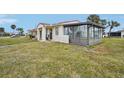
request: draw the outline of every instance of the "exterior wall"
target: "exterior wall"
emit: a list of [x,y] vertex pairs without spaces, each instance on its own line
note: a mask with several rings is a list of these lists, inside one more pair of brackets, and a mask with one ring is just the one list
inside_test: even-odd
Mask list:
[[55,30],[55,26],[53,29],[52,34],[52,41],[61,42],[65,43],[69,43],[69,36],[68,35],[64,35],[64,27],[62,26],[57,26],[58,28],[58,33],[60,34],[56,35],[55,32],[56,34]]
[[[45,26],[40,24],[37,29],[37,40],[47,41],[46,40],[46,27]],[[40,30],[38,29],[42,28],[42,38],[40,38]]]
[[4,32],[0,32],[0,36],[3,36],[4,34]]
[[0,28],[0,36],[3,36],[4,34],[4,28]]
[[46,41],[46,28],[44,26],[42,29],[42,41]]
[[124,38],[124,31],[122,31],[121,34],[121,38]]
[[35,36],[38,34],[36,32],[32,32],[32,35]]
[[40,33],[38,27],[37,30],[37,37],[36,35],[37,40],[40,40]]

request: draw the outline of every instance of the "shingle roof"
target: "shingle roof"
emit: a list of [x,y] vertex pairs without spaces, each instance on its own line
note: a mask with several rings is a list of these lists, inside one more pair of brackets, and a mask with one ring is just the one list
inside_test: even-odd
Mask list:
[[76,22],[81,22],[78,20],[72,20],[68,21],[65,21],[57,23],[58,24],[65,23]]
[[63,26],[75,25],[92,25],[97,26],[103,28],[104,28],[104,26],[97,24],[93,22],[82,22],[78,23],[70,24],[66,24]]
[[[72,25],[92,25],[97,26],[103,28],[105,27],[99,24],[95,24],[97,23],[86,21],[88,22],[81,22],[78,20],[72,20],[70,21],[65,21],[54,24],[50,25],[52,26],[61,25],[67,26]],[[40,24],[45,25],[49,25],[51,24],[43,23],[39,23],[38,26]]]
[[67,21],[59,22],[51,25],[54,25],[52,26],[58,25],[71,24],[73,24],[73,22],[76,23],[80,23],[80,21],[78,20],[69,20],[71,21]]

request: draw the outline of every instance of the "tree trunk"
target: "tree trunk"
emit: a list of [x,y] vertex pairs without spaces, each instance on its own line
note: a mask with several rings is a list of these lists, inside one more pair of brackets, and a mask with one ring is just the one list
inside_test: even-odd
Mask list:
[[111,26],[108,34],[109,39],[111,36],[110,37],[112,28]]

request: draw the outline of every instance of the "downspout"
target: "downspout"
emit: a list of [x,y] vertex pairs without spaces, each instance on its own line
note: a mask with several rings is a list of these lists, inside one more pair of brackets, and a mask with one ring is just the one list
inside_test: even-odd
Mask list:
[[87,25],[87,45],[89,45],[89,25]]

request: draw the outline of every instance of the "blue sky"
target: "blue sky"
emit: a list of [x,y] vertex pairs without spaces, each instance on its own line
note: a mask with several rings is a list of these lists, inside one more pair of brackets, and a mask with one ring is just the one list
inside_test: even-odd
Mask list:
[[[89,14],[15,14],[9,15],[11,14],[7,15],[6,14],[2,15],[0,13],[0,27],[4,27],[6,32],[10,32],[13,30],[10,27],[11,24],[16,24],[17,27],[23,27],[25,31],[25,32],[29,29],[31,29],[36,28],[37,24],[41,22],[49,23],[52,24],[63,21],[75,20],[86,21],[86,19]],[[114,29],[112,30],[117,30],[124,29],[124,15],[122,14],[100,14],[99,16],[104,19],[118,21],[121,25],[121,26]],[[106,31],[108,31],[107,29]]]

